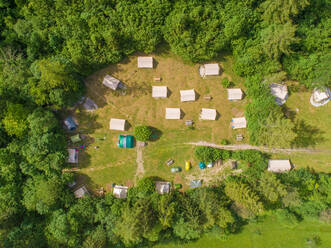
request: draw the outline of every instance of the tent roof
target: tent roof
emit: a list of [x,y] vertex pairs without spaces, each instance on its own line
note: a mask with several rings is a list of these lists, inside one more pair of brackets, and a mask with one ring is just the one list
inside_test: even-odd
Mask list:
[[117,198],[122,198],[122,199],[127,197],[128,187],[126,186],[115,185],[113,191],[113,195]]
[[181,112],[180,108],[166,108],[166,119],[180,119],[181,117]]
[[152,97],[157,98],[166,98],[167,96],[168,91],[167,86],[152,86]]
[[75,149],[67,149],[69,154],[68,161],[68,163],[78,163],[78,151]]
[[83,107],[87,110],[91,111],[97,109],[98,107],[96,103],[91,99],[87,97],[83,105]]
[[138,68],[153,68],[153,57],[138,57]]
[[104,77],[103,84],[104,85],[113,90],[117,90],[118,86],[119,88],[120,80],[117,79],[109,75],[107,75]]
[[71,116],[68,116],[64,121],[64,123],[68,130],[69,129],[71,131],[75,130],[77,127],[77,126],[74,120]]
[[156,181],[155,183],[157,192],[160,194],[162,194],[169,193],[170,191],[170,182],[166,182]]
[[196,180],[192,180],[190,183],[190,187],[193,188],[201,187],[202,183],[202,181],[200,180],[194,179]]
[[200,115],[200,119],[205,120],[216,120],[216,116],[217,114],[216,109],[212,109],[202,108],[201,114]]
[[282,100],[286,100],[286,99],[288,95],[288,90],[286,85],[279,84],[275,83],[272,83],[270,86],[271,93],[273,96],[278,98]]
[[233,129],[246,128],[247,124],[247,122],[245,118],[246,117],[241,117],[239,118],[232,118],[232,127]]
[[282,172],[287,171],[291,169],[291,165],[289,160],[269,160],[268,165],[268,171],[277,172]]
[[181,100],[181,102],[191,101],[195,101],[196,99],[196,94],[194,89],[189,89],[191,90],[180,90]]
[[85,186],[83,186],[74,191],[74,194],[76,198],[81,198],[86,194],[88,194],[88,191]]
[[113,130],[125,131],[125,126],[126,120],[122,119],[118,119],[112,118],[110,120],[110,129]]
[[202,77],[212,75],[219,75],[219,73],[220,69],[218,64],[205,64],[201,66],[200,66],[199,70],[200,74]]
[[243,93],[241,89],[239,88],[233,88],[235,89],[230,89],[226,90],[228,91],[228,100],[241,100],[243,96]]
[[81,135],[77,134],[70,137],[70,138],[73,143],[80,142],[81,140],[80,136]]
[[326,100],[330,97],[330,93],[328,89],[314,89],[313,96],[315,101],[318,102],[325,100]]

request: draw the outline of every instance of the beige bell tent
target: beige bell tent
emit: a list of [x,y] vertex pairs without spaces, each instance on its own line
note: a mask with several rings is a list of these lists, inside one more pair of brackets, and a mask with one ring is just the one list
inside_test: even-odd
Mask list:
[[279,84],[275,83],[273,83],[268,87],[270,87],[271,93],[275,98],[276,103],[279,105],[283,105],[286,101],[288,97],[288,90],[286,85]]
[[219,75],[220,69],[219,65],[217,64],[203,64],[205,65],[201,65],[199,69],[200,76],[203,77],[208,76]]
[[113,190],[113,194],[116,198],[120,198],[123,199],[127,197],[128,187],[126,186],[115,185]]
[[331,99],[331,93],[330,89],[329,89],[325,87],[318,87],[320,88],[315,88],[312,95],[310,99],[311,104],[316,107],[322,106],[328,103]]
[[74,193],[75,197],[77,198],[81,198],[85,196],[85,195],[89,195],[89,193],[85,186],[81,186],[81,187],[75,190]]
[[117,119],[113,118],[111,119],[110,120],[110,130],[112,130],[125,131],[125,128],[126,120],[122,119]]
[[279,173],[291,170],[291,164],[289,160],[269,160],[268,165],[268,171],[275,172]]
[[166,108],[166,117],[164,118],[169,119],[180,119],[181,117],[181,112],[180,108]]
[[191,90],[180,90],[181,102],[194,101],[196,100],[196,94],[194,89],[189,89]]
[[160,194],[166,194],[170,192],[170,182],[164,182],[159,181],[155,182],[157,192]]
[[138,68],[153,68],[153,57],[138,57]]
[[122,88],[122,83],[117,79],[109,75],[106,75],[103,80],[103,85],[104,85],[109,88],[113,90],[118,90],[116,89]]
[[78,151],[75,149],[68,149],[69,156],[68,159],[68,163],[78,163]]
[[152,86],[152,97],[155,98],[167,98],[168,91],[167,86]]
[[212,109],[202,108],[200,115],[200,119],[203,120],[216,120],[216,118],[217,114],[216,109]]
[[229,89],[227,90],[228,94],[228,100],[232,101],[241,100],[243,97],[243,93],[241,89],[239,88],[235,88],[233,89]]
[[245,118],[246,117],[242,117],[238,118],[232,118],[232,122],[231,122],[233,130],[234,129],[246,128],[247,124],[247,122]]

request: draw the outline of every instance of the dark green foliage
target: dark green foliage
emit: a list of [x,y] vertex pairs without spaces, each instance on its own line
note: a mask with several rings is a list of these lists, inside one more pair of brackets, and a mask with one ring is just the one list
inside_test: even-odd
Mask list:
[[221,142],[222,145],[229,145],[230,143],[230,141],[226,139],[222,139]]
[[[247,167],[241,174],[219,182],[213,187],[160,195],[156,193],[154,181],[150,178],[145,178],[129,190],[128,199],[116,199],[109,193],[104,198],[92,197],[76,200],[66,184],[74,178],[61,170],[67,166],[66,140],[58,119],[49,109],[60,109],[68,107],[77,101],[84,91],[83,77],[110,63],[117,63],[126,56],[138,51],[159,53],[158,46],[170,47],[171,51],[188,62],[223,61],[224,52],[234,54],[234,70],[238,75],[246,77],[245,84],[249,101],[245,113],[248,123],[250,142],[257,145],[284,146],[300,144],[297,139],[293,140],[292,123],[285,118],[270,93],[268,83],[287,79],[296,80],[310,88],[321,85],[330,86],[330,23],[329,2],[325,0],[308,1],[304,0],[218,1],[181,0],[177,1],[155,0],[50,1],[45,0],[15,1],[1,0],[0,6],[0,207],[1,245],[5,247],[97,247],[150,246],[157,241],[176,237],[185,240],[195,239],[212,229],[224,238],[227,233],[234,232],[243,224],[242,220],[263,214],[264,209],[275,213],[284,225],[295,226],[298,220],[308,217],[317,217],[329,222],[331,203],[330,174],[319,174],[307,169],[294,170],[288,173],[276,175],[265,172],[268,157],[260,152],[251,150],[233,152],[207,147],[195,147],[195,157],[204,162],[233,158]],[[151,137],[151,129],[146,127],[138,127],[135,131],[137,140],[146,141]],[[312,235],[307,238],[307,245],[319,245],[319,237]],[[302,125],[293,130],[297,133],[306,126]],[[224,87],[229,87],[231,82],[224,80]],[[222,139],[222,144],[229,143]]]
[[150,127],[143,125],[139,126],[136,126],[134,130],[134,134],[135,138],[139,141],[143,141],[145,142],[149,140],[152,134],[152,131]]
[[194,151],[195,156],[198,160],[209,163],[210,162],[216,161],[220,159],[222,154],[220,150],[215,148],[203,146],[197,146]]

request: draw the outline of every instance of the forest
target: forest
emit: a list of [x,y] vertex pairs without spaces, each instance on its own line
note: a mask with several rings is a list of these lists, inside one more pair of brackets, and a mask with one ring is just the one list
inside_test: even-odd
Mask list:
[[[220,236],[238,232],[242,226],[271,212],[288,221],[295,222],[311,217],[331,222],[331,178],[329,174],[318,173],[311,169],[294,170],[288,173],[275,175],[265,171],[269,155],[250,150],[237,152],[213,150],[207,154],[225,159],[232,157],[249,165],[242,174],[221,179],[213,186],[162,195],[156,194],[152,178],[145,178],[138,182],[137,186],[130,189],[126,200],[115,198],[111,195],[75,199],[67,184],[73,180],[73,174],[61,172],[67,166],[66,137],[60,121],[59,112],[73,105],[85,92],[83,77],[109,64],[118,62],[137,51],[148,53],[155,52],[161,48],[169,50],[187,62],[202,62],[216,60],[224,53],[233,53],[235,73],[246,78],[247,95],[251,100],[245,111],[251,144],[275,147],[286,147],[295,146],[295,134],[291,123],[269,93],[267,82],[286,80],[294,80],[310,89],[319,86],[331,86],[330,67],[331,3],[327,0],[99,0],[0,0],[0,213],[0,247],[142,247],[169,240],[176,239],[185,241],[197,239],[204,233],[214,231]],[[274,123],[273,128],[266,128],[268,123]]]

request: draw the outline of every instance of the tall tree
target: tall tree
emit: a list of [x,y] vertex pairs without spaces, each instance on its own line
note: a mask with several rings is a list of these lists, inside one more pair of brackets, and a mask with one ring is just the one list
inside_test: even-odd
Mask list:
[[295,36],[296,30],[296,26],[288,22],[284,24],[272,24],[266,27],[261,33],[262,38],[263,42],[263,47],[265,54],[271,58],[276,60],[280,59],[283,54],[288,55],[292,52],[291,49],[291,45],[299,41],[299,39]]
[[259,144],[268,146],[269,147],[281,147],[283,148],[290,147],[292,142],[297,136],[294,130],[295,126],[291,120],[285,119],[281,113],[270,113],[268,118],[261,124],[261,128],[259,134]]
[[236,205],[241,208],[244,208],[250,211],[252,215],[258,215],[262,213],[264,208],[263,209],[263,205],[260,201],[259,197],[253,192],[251,190],[248,185],[244,184],[245,183],[237,182],[232,180],[227,182],[225,188],[225,192],[228,197],[235,202]]
[[309,0],[266,0],[260,4],[263,19],[269,23],[285,23],[289,21],[294,17],[299,14],[299,12],[309,5]]

